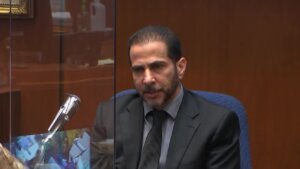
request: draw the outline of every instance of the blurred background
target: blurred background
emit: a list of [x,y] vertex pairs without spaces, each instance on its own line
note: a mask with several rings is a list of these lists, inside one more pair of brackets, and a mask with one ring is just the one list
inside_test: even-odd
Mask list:
[[[12,4],[12,15],[1,13],[0,24],[0,89],[1,93],[0,102],[1,106],[0,120],[1,142],[7,141],[10,136],[26,135],[36,133],[42,133],[46,132],[59,109],[69,94],[77,95],[81,100],[79,110],[74,116],[70,122],[66,124],[66,129],[83,128],[89,128],[93,125],[96,109],[99,103],[107,99],[113,95],[114,87],[114,46],[115,32],[114,28],[115,16],[115,2],[112,0],[104,0],[100,1],[94,0],[46,0],[42,1],[32,0],[21,0],[19,4]],[[0,6],[0,11],[6,10],[5,5]]]

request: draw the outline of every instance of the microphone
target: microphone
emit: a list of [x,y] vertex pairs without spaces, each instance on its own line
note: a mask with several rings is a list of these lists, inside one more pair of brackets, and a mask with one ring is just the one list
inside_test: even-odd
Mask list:
[[48,129],[49,132],[54,133],[62,128],[66,122],[70,120],[70,119],[78,109],[79,107],[80,102],[80,98],[79,97],[75,95],[69,94],[68,97],[65,102],[60,108],[58,112]]
[[49,134],[50,133],[46,138],[42,140],[42,142],[40,150],[39,158],[37,158],[37,163],[35,164],[43,166],[44,162],[46,148],[46,143],[53,137],[55,133],[63,127],[66,122],[70,120],[70,119],[78,109],[79,107],[80,102],[80,98],[77,96],[72,94],[68,94],[68,97],[64,103],[60,108],[51,124],[48,129]]

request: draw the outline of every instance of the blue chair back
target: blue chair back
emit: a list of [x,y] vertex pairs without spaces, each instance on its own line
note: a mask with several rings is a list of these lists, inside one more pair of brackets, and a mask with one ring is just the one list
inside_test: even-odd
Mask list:
[[[200,96],[209,101],[217,104],[227,108],[230,110],[234,111],[237,115],[239,120],[241,132],[240,133],[240,145],[241,165],[241,169],[252,169],[252,164],[250,154],[249,137],[248,130],[248,126],[247,115],[245,110],[244,107],[239,100],[232,96],[225,94],[214,92],[195,90],[193,90],[194,93]],[[116,94],[115,97],[124,96],[122,95],[132,94],[138,92],[134,89],[127,89],[129,90],[124,90]]]

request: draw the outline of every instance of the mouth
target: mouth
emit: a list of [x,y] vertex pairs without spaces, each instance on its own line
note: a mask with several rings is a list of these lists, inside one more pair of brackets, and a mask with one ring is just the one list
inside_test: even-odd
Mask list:
[[158,91],[153,91],[149,92],[144,92],[143,95],[145,99],[152,99],[150,100],[157,98],[158,97],[160,92]]

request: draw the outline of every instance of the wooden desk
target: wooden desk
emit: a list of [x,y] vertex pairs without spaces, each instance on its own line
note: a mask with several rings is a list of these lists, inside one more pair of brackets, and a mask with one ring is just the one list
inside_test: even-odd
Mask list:
[[113,94],[114,87],[113,74],[113,65],[107,65],[88,67],[69,66],[65,65],[61,71],[57,64],[40,64],[38,65],[29,65],[16,67],[12,68],[12,72],[14,87],[19,89],[21,93],[21,112],[19,117],[20,123],[20,131],[21,135],[41,133],[47,132],[48,128],[55,116],[61,105],[60,101],[64,99],[59,97],[67,93],[75,94],[80,97],[81,103],[78,111],[66,126],[66,129],[82,128],[91,127],[94,121],[96,109],[99,103],[110,98]]

